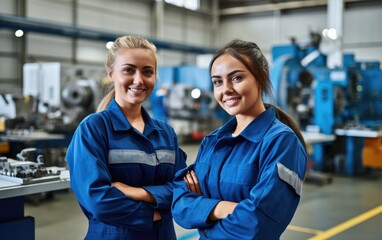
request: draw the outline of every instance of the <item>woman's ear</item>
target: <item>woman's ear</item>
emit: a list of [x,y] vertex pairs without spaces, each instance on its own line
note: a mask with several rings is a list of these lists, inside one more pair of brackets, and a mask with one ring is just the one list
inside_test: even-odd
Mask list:
[[112,82],[113,82],[112,76],[113,72],[113,69],[109,68],[107,70],[107,77],[111,83]]

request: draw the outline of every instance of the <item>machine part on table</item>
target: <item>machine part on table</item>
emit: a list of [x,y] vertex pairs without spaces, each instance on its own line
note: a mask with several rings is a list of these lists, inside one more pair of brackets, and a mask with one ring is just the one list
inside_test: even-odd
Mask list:
[[[31,184],[39,182],[51,181],[60,179],[60,174],[62,170],[65,170],[65,168],[50,167],[45,167],[42,155],[36,155],[36,148],[28,148],[22,150],[17,156],[17,160],[5,157],[0,157],[0,180],[12,182],[20,184]],[[32,159],[35,155],[36,157]]]

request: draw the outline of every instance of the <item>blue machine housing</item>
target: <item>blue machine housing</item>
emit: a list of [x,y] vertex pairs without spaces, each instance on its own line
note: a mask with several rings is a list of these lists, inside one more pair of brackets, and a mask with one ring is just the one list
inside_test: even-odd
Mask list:
[[[334,69],[326,68],[326,56],[318,52],[318,47],[307,47],[303,48],[294,43],[287,45],[280,45],[272,47],[272,66],[270,70],[270,77],[275,91],[275,103],[295,118],[303,132],[309,124],[317,126],[321,133],[332,135],[337,128],[344,128],[358,126],[366,127],[372,129],[381,129],[382,123],[382,72],[379,61],[373,61],[357,62],[353,54],[343,54],[343,67]],[[330,165],[338,165],[338,159],[347,157],[338,157],[351,149],[356,152],[353,161],[355,165],[359,164],[361,157],[361,150],[363,146],[363,141],[353,141],[351,144],[347,142],[337,149],[332,148],[333,143],[321,143],[315,144],[311,159],[315,162],[317,170],[326,170],[328,163],[327,159],[332,159]],[[302,72],[308,72],[312,77],[313,81],[310,87],[310,101],[314,103],[309,105],[307,100],[302,97],[303,88],[300,77]],[[314,59],[303,65],[303,60],[310,54],[317,53]],[[353,175],[355,166],[351,166],[352,172],[346,170],[348,175]],[[304,118],[298,109],[310,109],[304,112]],[[302,104],[306,108],[301,108]],[[340,143],[335,142],[336,146]]]
[[360,111],[360,115],[365,117],[362,118],[365,124],[375,128],[380,124],[382,117],[382,72],[380,69],[376,69],[370,68],[372,69],[365,69],[361,71],[362,80],[360,83],[360,87],[363,89],[360,92],[360,102],[359,107]]

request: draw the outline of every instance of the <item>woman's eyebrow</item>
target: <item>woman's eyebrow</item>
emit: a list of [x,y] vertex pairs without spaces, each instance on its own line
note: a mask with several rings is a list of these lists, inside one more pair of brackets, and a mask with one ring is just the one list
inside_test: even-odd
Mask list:
[[[235,70],[231,71],[231,72],[226,75],[229,76],[229,77],[239,72],[244,72],[244,70]],[[212,75],[211,78],[218,78],[222,76],[219,75]]]

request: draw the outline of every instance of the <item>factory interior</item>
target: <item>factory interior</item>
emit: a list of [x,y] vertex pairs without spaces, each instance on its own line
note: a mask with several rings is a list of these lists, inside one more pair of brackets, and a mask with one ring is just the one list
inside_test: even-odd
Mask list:
[[[382,21],[382,1],[376,0],[108,0],[0,0],[0,231],[0,240],[69,240],[84,239],[89,224],[71,189],[66,157],[66,150],[77,127],[84,117],[95,112],[100,101],[104,96],[107,83],[105,61],[109,45],[119,36],[128,35],[142,36],[154,43],[158,51],[158,77],[153,92],[143,105],[152,117],[165,121],[174,128],[180,146],[187,155],[187,165],[194,163],[202,138],[228,121],[231,117],[222,110],[215,100],[209,69],[210,60],[217,49],[235,38],[256,42],[270,63],[269,76],[273,86],[273,99],[267,99],[288,113],[298,124],[307,146],[308,167],[300,202],[292,220],[280,240],[382,240],[382,33],[380,25]],[[197,229],[184,229],[175,223],[177,240],[199,239]]]

